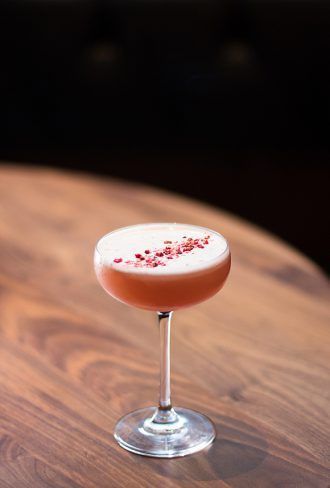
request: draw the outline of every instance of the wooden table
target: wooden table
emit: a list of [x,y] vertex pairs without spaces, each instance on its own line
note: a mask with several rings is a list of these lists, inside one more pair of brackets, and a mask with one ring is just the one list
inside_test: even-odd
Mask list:
[[[0,172],[0,481],[0,488],[153,487],[266,487],[292,488],[329,487],[329,318],[327,280],[313,263],[278,239],[219,210],[162,191],[122,182],[49,170],[3,166]],[[209,415],[217,425],[217,440],[208,451],[181,459],[164,460],[139,457],[122,450],[111,436],[116,420],[131,409],[156,404],[158,391],[158,331],[151,313],[132,309],[116,302],[104,293],[95,279],[92,264],[93,247],[97,238],[114,228],[147,221],[175,221],[200,224],[221,231],[231,242],[233,264],[230,278],[222,292],[206,303],[176,314],[173,333],[173,397],[175,404],[197,409]]]

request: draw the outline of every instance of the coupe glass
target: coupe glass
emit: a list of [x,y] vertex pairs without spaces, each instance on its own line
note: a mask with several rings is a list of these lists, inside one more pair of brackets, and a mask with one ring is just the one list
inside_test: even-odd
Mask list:
[[[216,434],[212,421],[202,414],[190,409],[172,406],[170,391],[170,330],[173,311],[204,301],[221,289],[229,273],[231,260],[228,243],[222,235],[210,229],[186,224],[158,223],[160,224],[144,224],[117,229],[101,238],[96,245],[94,257],[95,272],[100,283],[107,293],[126,304],[156,312],[160,331],[160,382],[158,406],[139,409],[125,415],[118,422],[115,428],[114,437],[120,445],[127,450],[140,455],[164,458],[183,456],[200,451],[212,443]],[[171,274],[144,274],[136,274],[128,272],[114,273],[107,255],[113,238],[129,239],[131,232],[161,228],[181,229],[194,235],[194,230],[223,239],[224,245],[217,256],[212,256],[203,271],[195,271]],[[114,235],[121,232],[122,236]]]

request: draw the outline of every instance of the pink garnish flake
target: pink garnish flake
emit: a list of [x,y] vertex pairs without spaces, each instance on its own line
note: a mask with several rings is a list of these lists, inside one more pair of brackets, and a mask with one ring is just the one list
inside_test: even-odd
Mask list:
[[114,261],[116,263],[121,263],[123,261],[122,258],[115,258]]
[[[176,259],[178,258],[184,253],[190,252],[197,248],[203,249],[205,245],[209,244],[208,238],[210,237],[209,235],[197,238],[183,236],[181,242],[168,240],[163,241],[165,245],[162,249],[146,249],[143,254],[139,253],[135,253],[136,260],[127,260],[126,263],[138,268],[143,267],[149,267],[166,266],[167,259]],[[122,258],[117,258],[113,261],[117,263],[122,262]],[[166,259],[160,259],[165,257]]]

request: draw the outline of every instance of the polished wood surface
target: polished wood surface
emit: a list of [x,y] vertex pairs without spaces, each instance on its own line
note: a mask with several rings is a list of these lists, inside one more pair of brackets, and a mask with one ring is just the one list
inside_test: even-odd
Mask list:
[[[111,180],[42,169],[25,169],[3,165],[0,171],[0,488],[79,487],[211,487],[260,488],[277,487],[329,487],[329,427],[330,396],[329,356],[330,332],[327,280],[316,266],[296,251],[274,237],[219,210],[158,190]],[[107,296],[96,281],[92,264],[93,247],[98,237],[117,227],[148,221],[176,221],[203,225],[222,232],[230,241],[233,261],[231,274],[225,287],[217,296],[200,305],[175,314],[173,323],[172,386],[174,404],[193,408],[211,416],[217,427],[217,441],[206,451],[186,458],[169,460],[145,458],[128,453],[117,445],[111,434],[116,420],[131,409],[156,404],[158,389],[158,333],[154,314],[126,307]]]

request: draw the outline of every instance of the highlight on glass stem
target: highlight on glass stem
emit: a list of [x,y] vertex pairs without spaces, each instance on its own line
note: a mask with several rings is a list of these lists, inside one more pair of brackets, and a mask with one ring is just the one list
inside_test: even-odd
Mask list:
[[115,428],[114,436],[122,447],[137,454],[163,458],[182,456],[200,451],[212,443],[216,434],[213,423],[205,415],[182,407],[172,406],[170,380],[170,336],[173,311],[195,305],[213,296],[222,288],[230,271],[231,257],[228,242],[221,234],[206,228],[187,224],[167,223],[150,223],[121,228],[109,233],[100,239],[95,248],[94,261],[95,271],[98,279],[105,291],[118,300],[131,306],[153,311],[158,319],[160,338],[160,382],[158,406],[140,409],[129,413],[120,419]]

